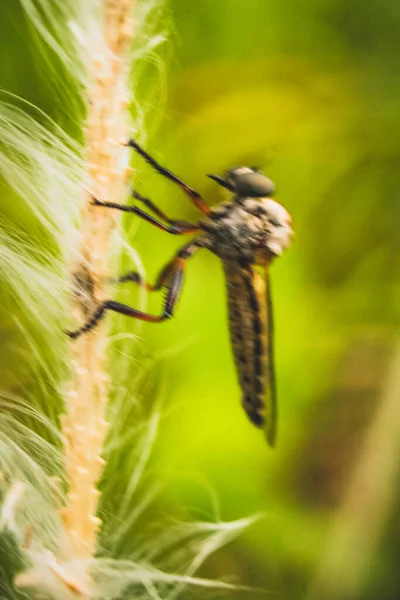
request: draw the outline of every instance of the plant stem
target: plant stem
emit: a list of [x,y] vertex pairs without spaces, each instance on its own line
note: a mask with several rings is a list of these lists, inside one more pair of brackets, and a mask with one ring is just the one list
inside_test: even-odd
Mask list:
[[[120,203],[124,201],[127,173],[127,149],[122,145],[127,139],[126,115],[128,68],[125,58],[133,35],[132,13],[136,0],[103,0],[102,7],[103,36],[89,41],[89,83],[87,91],[88,110],[85,137],[85,180],[82,196],[80,258],[71,267],[72,277],[87,289],[96,304],[106,297],[106,277],[111,234],[118,222],[114,213],[91,205],[92,198],[107,198]],[[71,343],[71,381],[67,401],[67,410],[62,424],[65,441],[66,476],[69,489],[66,506],[62,509],[65,526],[76,556],[93,556],[96,546],[96,537],[100,522],[96,515],[99,492],[96,487],[104,462],[101,456],[107,430],[106,413],[108,382],[105,357],[106,337],[106,323],[101,323],[97,328]],[[87,318],[88,310],[93,310],[93,301],[89,308],[81,289],[74,297],[72,311],[74,321],[78,326]]]

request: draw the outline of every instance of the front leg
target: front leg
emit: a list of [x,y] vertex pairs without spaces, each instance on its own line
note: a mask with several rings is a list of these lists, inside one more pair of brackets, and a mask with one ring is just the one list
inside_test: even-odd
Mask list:
[[200,232],[199,227],[188,222],[169,220],[170,225],[165,225],[144,211],[135,206],[123,205],[118,203],[105,201],[101,201],[93,197],[92,204],[96,206],[114,209],[135,214],[149,223],[162,230],[175,235],[186,235]]
[[210,214],[210,209],[205,202],[201,195],[168,169],[161,165],[138,144],[132,139],[130,139],[127,145],[136,151],[139,155],[143,157],[145,161],[153,167],[158,173],[179,186],[181,189],[200,210],[207,216]]

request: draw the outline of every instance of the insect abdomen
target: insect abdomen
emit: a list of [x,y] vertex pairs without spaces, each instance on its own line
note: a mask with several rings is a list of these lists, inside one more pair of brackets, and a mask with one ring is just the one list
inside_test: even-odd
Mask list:
[[238,266],[230,263],[224,263],[228,293],[229,321],[232,346],[239,380],[242,391],[242,405],[252,423],[258,427],[266,427],[266,433],[268,441],[272,445],[275,439],[276,427],[276,411],[272,359],[271,320],[268,290],[266,281],[255,268]]

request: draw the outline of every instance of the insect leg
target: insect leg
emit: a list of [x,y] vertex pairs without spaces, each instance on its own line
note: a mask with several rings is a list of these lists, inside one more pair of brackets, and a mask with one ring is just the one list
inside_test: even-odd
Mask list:
[[165,225],[139,208],[134,206],[124,205],[112,202],[104,201],[93,199],[92,203],[96,206],[115,209],[125,212],[133,213],[160,229],[169,233],[177,235],[193,234],[199,231],[197,226],[185,221],[177,221],[169,220],[170,226]]
[[157,323],[171,318],[182,288],[184,269],[186,262],[202,245],[200,240],[196,240],[186,245],[180,250],[172,261],[161,271],[156,284],[167,289],[163,310],[161,315],[153,315],[149,314],[112,300],[108,300],[102,303],[88,321],[80,328],[74,331],[68,331],[67,335],[73,339],[77,338],[84,333],[94,329],[108,310],[149,322]]
[[[132,189],[131,196],[141,202],[157,215],[157,217],[165,221],[169,224],[173,226],[191,227],[193,225],[185,221],[172,219],[167,216],[160,208],[156,206],[154,202],[140,194],[140,193]],[[200,231],[200,229],[196,227],[196,231]]]
[[116,280],[120,283],[130,282],[137,283],[138,285],[147,289],[147,291],[156,291],[161,290],[164,286],[167,280],[170,273],[174,267],[175,258],[165,266],[161,271],[158,276],[155,284],[150,284],[144,281],[141,275],[136,271],[131,271],[121,276]]
[[127,145],[137,151],[139,155],[143,157],[157,172],[176,184],[180,187],[183,191],[202,212],[207,215],[210,215],[210,210],[201,195],[169,170],[162,166],[132,139],[130,139]]
[[160,209],[149,199],[143,196],[138,192],[132,189],[131,193],[132,197],[140,201],[152,211],[161,219],[169,223],[174,222]]

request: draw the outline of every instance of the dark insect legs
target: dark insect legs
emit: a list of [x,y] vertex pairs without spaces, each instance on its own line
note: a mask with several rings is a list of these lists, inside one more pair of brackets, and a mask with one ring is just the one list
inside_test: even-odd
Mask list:
[[[168,319],[172,316],[182,288],[184,271],[186,261],[202,246],[201,239],[195,239],[181,248],[174,257],[161,271],[154,285],[144,283],[137,272],[131,272],[119,278],[119,282],[132,281],[140,285],[144,285],[148,291],[154,291],[166,288],[167,292],[165,298],[162,315],[152,315],[130,307],[124,304],[112,300],[108,300],[101,303],[90,319],[81,327],[74,331],[67,331],[69,337],[76,339],[82,334],[93,329],[109,310],[145,321],[152,322],[161,322]],[[137,207],[93,199],[93,204],[100,207],[115,209],[135,214],[149,223],[166,232],[177,235],[184,235],[196,233],[200,231],[199,227],[188,222],[168,218],[154,203],[134,190],[132,196],[146,206],[159,218],[167,223],[167,226],[159,220]],[[210,210],[199,193],[194,190],[170,171],[159,164],[144,150],[132,140],[127,144],[139,153],[156,171],[171,181],[177,184],[199,209],[206,215],[210,215]]]

